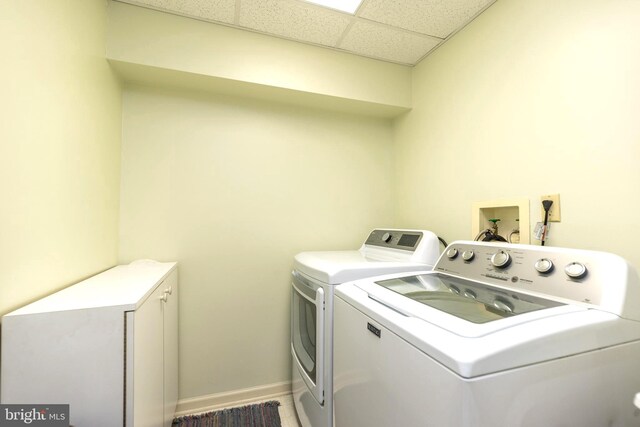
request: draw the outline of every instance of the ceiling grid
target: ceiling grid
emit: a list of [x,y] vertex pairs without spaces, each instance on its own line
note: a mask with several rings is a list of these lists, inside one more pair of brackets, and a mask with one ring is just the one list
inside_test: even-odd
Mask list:
[[347,13],[310,3],[303,0],[117,0],[123,2],[159,10],[170,13],[265,34],[399,64],[413,66],[480,14],[496,0],[364,0],[354,14]]

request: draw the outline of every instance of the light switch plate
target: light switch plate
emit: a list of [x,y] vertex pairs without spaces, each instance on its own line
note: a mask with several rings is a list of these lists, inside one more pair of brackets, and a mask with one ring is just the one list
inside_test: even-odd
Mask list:
[[541,218],[544,222],[545,213],[544,209],[542,205],[542,201],[547,200],[552,200],[553,202],[550,208],[549,213],[548,222],[561,222],[560,209],[560,199],[559,194],[551,194],[549,195],[545,195],[541,196]]

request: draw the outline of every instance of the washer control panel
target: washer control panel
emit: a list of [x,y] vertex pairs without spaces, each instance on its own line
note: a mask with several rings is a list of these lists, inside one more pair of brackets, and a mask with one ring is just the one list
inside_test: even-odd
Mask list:
[[495,243],[458,241],[451,244],[441,256],[433,269],[463,278],[492,284],[521,292],[525,291],[599,306],[604,299],[606,292],[621,292],[619,286],[616,290],[608,289],[607,283],[612,281],[611,275],[614,269],[626,268],[626,262],[617,256],[608,253],[548,247]]

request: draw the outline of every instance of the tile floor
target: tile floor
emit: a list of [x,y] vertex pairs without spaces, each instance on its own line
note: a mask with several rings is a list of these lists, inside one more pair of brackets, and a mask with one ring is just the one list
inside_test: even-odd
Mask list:
[[279,412],[282,424],[282,427],[301,427],[301,426],[297,417],[293,401],[292,395],[289,394],[276,399],[282,404],[279,408]]

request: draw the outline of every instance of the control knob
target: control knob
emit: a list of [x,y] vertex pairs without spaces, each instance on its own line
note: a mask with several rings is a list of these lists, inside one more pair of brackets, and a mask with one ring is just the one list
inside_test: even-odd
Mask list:
[[511,262],[511,256],[506,252],[502,250],[492,255],[491,260],[491,264],[494,266],[498,268],[506,268]]
[[545,274],[549,273],[553,270],[554,266],[552,261],[546,258],[542,258],[540,259],[539,259],[535,262],[534,267],[539,273]]
[[392,236],[389,232],[383,234],[381,239],[382,239],[383,242],[387,243],[391,240]]
[[475,254],[473,250],[467,250],[462,253],[462,259],[465,261],[470,261],[474,259]]
[[446,255],[449,259],[453,260],[454,259],[458,256],[458,250],[455,248],[449,248],[451,249],[447,250]]
[[584,277],[587,273],[587,269],[585,265],[579,262],[573,262],[568,264],[565,268],[565,272],[567,276],[573,279],[579,279]]

